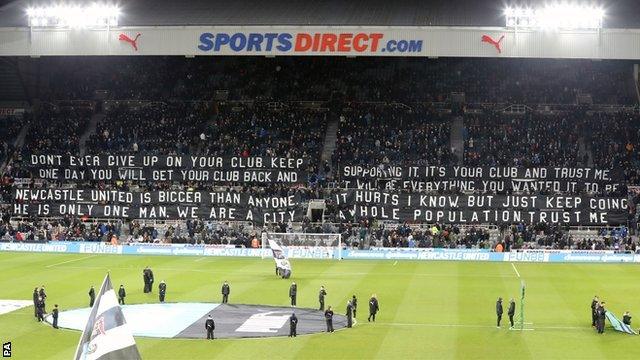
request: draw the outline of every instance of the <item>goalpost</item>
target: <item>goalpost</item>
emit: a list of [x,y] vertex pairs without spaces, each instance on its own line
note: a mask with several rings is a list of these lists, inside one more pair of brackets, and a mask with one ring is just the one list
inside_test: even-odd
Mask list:
[[[262,249],[269,249],[268,240],[272,240],[283,246],[291,258],[302,257],[330,259],[342,259],[342,251],[341,234],[325,233],[316,234],[314,233],[284,233],[262,232]],[[263,253],[263,258],[265,257],[264,252]]]

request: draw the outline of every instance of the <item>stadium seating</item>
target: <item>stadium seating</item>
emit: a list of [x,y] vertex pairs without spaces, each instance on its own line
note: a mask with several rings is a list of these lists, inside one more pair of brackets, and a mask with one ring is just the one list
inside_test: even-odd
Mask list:
[[[152,190],[160,188],[209,190],[235,188],[262,194],[299,194],[303,200],[329,199],[342,184],[338,169],[344,164],[373,166],[388,165],[549,166],[623,168],[628,186],[640,183],[640,141],[640,114],[622,106],[634,103],[633,93],[627,89],[629,64],[617,62],[441,59],[433,60],[337,59],[311,58],[293,62],[288,58],[266,59],[224,58],[214,62],[208,59],[144,58],[62,60],[54,58],[43,59],[43,67],[58,70],[42,95],[50,101],[41,104],[32,119],[17,123],[0,120],[0,160],[14,153],[9,143],[25,124],[28,130],[24,143],[7,167],[0,194],[0,239],[19,238],[29,241],[82,239],[103,241],[116,234],[127,241],[232,244],[248,247],[260,229],[249,224],[202,221],[148,222],[124,222],[113,219],[87,221],[79,218],[8,220],[12,181],[22,178],[21,186],[70,186]],[[193,182],[181,184],[73,181],[65,183],[32,180],[22,160],[25,155],[44,152],[99,154],[103,153],[192,154],[223,156],[274,156],[304,158],[308,161],[307,177],[295,185],[244,186],[238,183],[214,184]],[[518,224],[500,228],[490,224],[468,227],[457,224],[389,224],[365,219],[353,224],[336,219],[336,207],[328,200],[323,223],[312,223],[308,217],[296,224],[279,223],[270,225],[277,231],[329,232],[342,234],[346,246],[489,248],[499,240],[511,248],[609,248],[619,250],[636,249],[630,236],[617,233],[607,236],[557,227]],[[610,108],[593,111],[574,105],[579,94],[588,94],[595,104],[613,104]],[[634,232],[638,222],[638,195],[630,194],[629,231]],[[322,155],[328,141],[330,124],[337,124],[334,145],[327,158]],[[458,106],[450,97],[451,92],[465,93],[464,105]],[[509,104],[525,105],[523,113],[505,111]],[[458,134],[462,139],[461,149],[455,149],[453,142]],[[97,114],[102,115],[92,128],[90,119]],[[463,124],[459,134],[455,122]],[[628,195],[625,187],[619,194]]]

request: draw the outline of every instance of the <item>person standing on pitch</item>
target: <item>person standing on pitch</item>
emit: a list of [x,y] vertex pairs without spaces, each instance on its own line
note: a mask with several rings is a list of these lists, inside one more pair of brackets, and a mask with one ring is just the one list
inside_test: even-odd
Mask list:
[[36,309],[37,318],[38,322],[44,321],[44,300],[40,297],[38,297]]
[[92,284],[88,293],[88,294],[90,298],[90,302],[89,307],[93,307],[93,305],[95,301],[95,290],[93,285]]
[[592,327],[596,327],[597,317],[597,309],[599,301],[598,296],[594,296],[594,297],[591,303],[591,307],[592,323]]
[[512,297],[509,302],[508,315],[510,323],[510,328],[512,328],[514,327],[514,323],[513,318],[515,314],[515,301]]
[[144,285],[143,292],[145,293],[149,293],[150,291],[149,286],[150,288],[149,275],[149,270],[148,266],[143,269],[143,279]]
[[319,309],[320,311],[324,311],[325,301],[325,297],[327,294],[326,290],[325,289],[322,285],[319,291]]
[[166,284],[163,279],[159,284],[159,301],[162,303],[164,303],[166,294]]
[[503,298],[499,297],[496,303],[496,307],[497,323],[497,328],[500,328],[500,324],[503,312],[502,299]]
[[58,329],[58,318],[59,314],[58,305],[56,304],[55,303],[54,308],[52,311],[52,320],[53,318],[52,326],[53,328]]
[[368,321],[374,320],[372,321],[375,322],[375,317],[377,313],[379,310],[379,305],[378,300],[376,296],[376,294],[372,294],[372,295],[369,301],[369,314]]
[[353,311],[353,318],[356,318],[357,306],[357,299],[355,295],[353,295],[352,298],[351,302]]
[[289,337],[297,337],[297,327],[298,319],[294,313],[293,312],[289,319],[290,326],[290,330]]
[[125,301],[126,293],[124,286],[121,284],[118,291],[118,301],[120,305],[125,305]]
[[597,310],[597,331],[600,335],[604,333],[605,323],[606,311],[605,306],[605,302],[601,302],[598,307]]
[[148,291],[151,292],[152,292],[153,289],[154,277],[153,271],[148,267],[147,266],[148,272],[148,276],[149,286]]
[[222,297],[222,302],[223,304],[228,303],[228,299],[230,292],[230,287],[227,281],[225,280],[223,284],[221,289]]
[[214,339],[214,334],[215,324],[213,319],[211,315],[208,315],[208,317],[205,323],[205,327],[207,334],[207,339]]
[[353,321],[353,306],[351,301],[348,301],[347,304],[346,311],[347,323],[347,327],[350,328],[352,327]]
[[330,305],[327,309],[324,313],[325,318],[327,327],[327,332],[334,332],[333,324],[332,322],[334,313]]
[[33,296],[34,310],[34,316],[37,320],[38,316],[38,312],[37,310],[38,308],[39,296],[38,292],[38,288],[36,287],[32,295]]
[[42,285],[39,291],[39,297],[41,298],[43,313],[46,314],[46,300],[47,296],[45,290],[44,285]]
[[289,292],[289,296],[291,300],[291,306],[295,307],[296,306],[297,290],[297,284],[294,282],[293,282],[290,287]]

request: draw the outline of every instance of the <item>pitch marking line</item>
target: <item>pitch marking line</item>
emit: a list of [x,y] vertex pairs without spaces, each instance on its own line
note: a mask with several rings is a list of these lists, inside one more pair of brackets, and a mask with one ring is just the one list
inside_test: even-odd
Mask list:
[[77,261],[79,261],[95,257],[98,255],[91,255],[85,257],[73,259],[57,263],[48,265],[47,264],[46,268],[49,268],[60,265]]
[[520,274],[514,264],[515,263],[511,263],[511,265],[517,276],[519,278],[521,277]]
[[[512,278],[513,275],[499,274],[448,274],[444,273],[440,274],[434,273],[418,273],[396,272],[389,272],[387,273],[382,273],[379,275],[392,277],[399,276],[434,277],[447,277],[484,278]],[[217,270],[213,269],[209,270],[185,268],[174,268],[154,267],[153,269],[164,271],[189,272],[220,273],[228,273],[228,271]],[[370,275],[370,272],[350,272],[346,273],[342,272],[301,272],[301,274],[308,275],[321,275],[338,276]],[[122,267],[96,266],[86,265],[88,266],[76,266],[72,265],[63,267],[70,269],[106,269],[131,270],[131,267]],[[247,271],[242,271],[238,270],[237,273],[246,274],[255,274],[255,270]]]
[[[486,278],[512,278],[512,275],[498,274],[494,275],[488,274],[450,274],[422,273],[392,272],[381,273],[382,276],[406,276],[429,277],[445,277]],[[369,272],[350,272],[346,273],[342,272],[301,272],[301,274],[308,275],[348,276],[361,275],[369,275]],[[191,269],[189,268],[164,268],[160,267],[156,270],[166,271],[187,272],[223,273],[228,273],[228,271],[216,270]],[[109,269],[108,265],[102,266],[64,266],[65,268],[74,269]],[[255,274],[255,270],[247,271],[242,271],[238,270],[237,273],[246,274]],[[111,269],[127,270],[131,270],[131,267],[111,267]]]
[[193,261],[197,262],[201,261],[205,259],[206,259],[206,257],[203,257],[199,258]]

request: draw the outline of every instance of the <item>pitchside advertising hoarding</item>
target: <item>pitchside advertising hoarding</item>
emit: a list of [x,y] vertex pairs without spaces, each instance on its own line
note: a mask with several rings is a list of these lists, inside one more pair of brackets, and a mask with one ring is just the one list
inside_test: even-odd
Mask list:
[[[508,252],[504,253],[481,249],[436,249],[414,248],[373,248],[369,250],[347,249],[340,251],[334,247],[285,247],[286,256],[291,259],[336,259],[340,258],[346,260],[404,260],[427,261],[478,261],[501,262],[528,262],[589,263],[640,263],[640,254],[618,253],[611,251],[557,250],[531,250],[519,252]],[[24,243],[20,242],[6,243],[0,243],[0,251],[54,253],[136,255],[242,257],[265,258],[271,258],[271,250],[259,248],[237,248],[232,246],[212,245],[158,244],[113,245],[91,242],[68,242],[61,241],[45,243]]]
[[303,56],[345,56],[494,57],[556,58],[640,59],[640,29],[565,30],[542,31],[530,30],[517,30],[498,27],[400,27],[378,26],[152,26],[148,27],[115,27],[104,30],[83,30],[27,28],[0,28],[0,56],[45,56],[164,55],[196,56],[200,55]]

